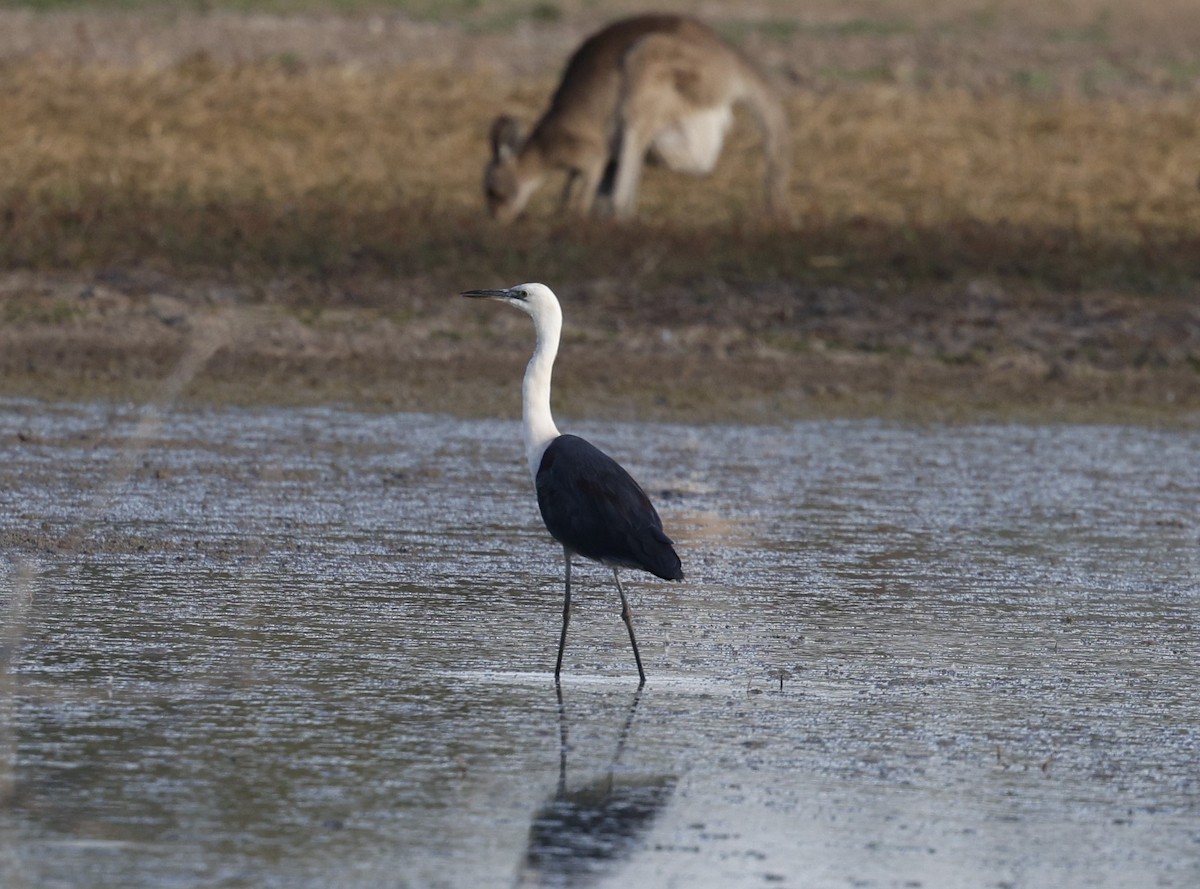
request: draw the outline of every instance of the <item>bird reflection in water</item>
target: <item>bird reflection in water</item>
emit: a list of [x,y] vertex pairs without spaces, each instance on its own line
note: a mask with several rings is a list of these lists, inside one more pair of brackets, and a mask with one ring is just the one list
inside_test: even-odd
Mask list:
[[659,812],[667,803],[677,781],[674,775],[617,776],[617,765],[628,736],[642,691],[638,689],[633,698],[610,765],[605,775],[576,788],[569,787],[567,779],[568,730],[561,687],[557,687],[560,731],[560,763],[558,787],[554,795],[536,813],[531,824],[528,843],[516,886],[571,887],[585,886],[601,879],[634,853]]

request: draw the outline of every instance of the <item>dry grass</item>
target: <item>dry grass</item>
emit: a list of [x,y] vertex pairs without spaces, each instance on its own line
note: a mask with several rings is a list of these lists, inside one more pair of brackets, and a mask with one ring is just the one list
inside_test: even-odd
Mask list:
[[575,0],[532,6],[506,2],[439,5],[398,0],[345,17],[247,18],[226,13],[0,13],[0,158],[0,267],[80,268],[147,263],[263,272],[282,267],[326,276],[366,271],[451,281],[519,277],[532,265],[556,280],[604,277],[615,269],[646,282],[756,280],[916,282],[988,275],[1015,276],[1056,288],[1195,289],[1200,248],[1200,62],[1200,7],[1181,0],[1111,6],[1096,0],[995,5],[975,0],[792,3],[766,0],[753,8],[672,1],[667,7],[704,14],[771,68],[786,86],[795,134],[794,228],[766,228],[758,221],[760,165],[753,131],[743,119],[714,178],[703,182],[651,171],[644,188],[642,223],[633,230],[554,223],[554,187],[544,189],[524,226],[501,232],[482,220],[479,182],[487,123],[501,109],[533,117],[544,104],[563,59],[585,31],[634,5],[615,3],[600,12]]
[[6,163],[0,218],[0,263],[12,267],[90,266],[158,258],[184,265],[286,265],[325,272],[373,267],[427,275],[459,262],[480,273],[506,272],[506,246],[533,252],[547,275],[595,273],[633,246],[642,246],[642,271],[681,271],[668,259],[699,237],[713,248],[687,264],[695,277],[864,274],[906,277],[991,273],[1042,277],[1055,286],[1111,284],[1134,288],[1189,279],[1200,251],[1200,159],[1200,96],[1178,95],[1134,100],[1088,100],[909,89],[893,84],[866,84],[821,95],[794,89],[788,94],[796,135],[795,230],[764,230],[757,224],[760,167],[752,128],[743,120],[714,178],[703,183],[665,173],[648,176],[643,198],[645,227],[634,238],[599,225],[556,232],[563,257],[539,248],[554,210],[554,188],[547,188],[530,213],[543,219],[501,235],[481,220],[479,184],[487,122],[499,108],[535,114],[554,81],[507,78],[420,64],[380,68],[294,65],[277,61],[223,66],[202,55],[161,70],[8,61],[1,73],[0,152]]

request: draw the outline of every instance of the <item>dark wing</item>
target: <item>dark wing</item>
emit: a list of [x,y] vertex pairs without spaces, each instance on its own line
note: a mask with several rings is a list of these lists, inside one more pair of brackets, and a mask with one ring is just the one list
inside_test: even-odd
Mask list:
[[614,460],[583,439],[572,435],[560,435],[546,448],[536,475],[537,499],[546,525],[552,536],[574,552],[597,561],[645,570],[664,579],[677,580],[683,577],[680,561],[662,527],[661,519],[647,496],[634,479]]

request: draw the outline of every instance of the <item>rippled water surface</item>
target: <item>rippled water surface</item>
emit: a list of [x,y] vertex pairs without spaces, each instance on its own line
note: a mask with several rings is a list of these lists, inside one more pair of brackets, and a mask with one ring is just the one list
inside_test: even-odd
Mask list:
[[323,409],[138,411],[130,407],[0,401],[5,672],[0,780],[0,885],[7,887],[401,887],[570,886],[683,887],[1200,886],[1200,432],[1108,427],[919,427],[867,422],[816,422],[768,428],[563,423],[620,458],[655,498],[688,573],[678,585],[627,572],[648,683],[641,692],[608,571],[581,563],[560,700],[550,675],[561,614],[561,552],[541,527],[515,423]]

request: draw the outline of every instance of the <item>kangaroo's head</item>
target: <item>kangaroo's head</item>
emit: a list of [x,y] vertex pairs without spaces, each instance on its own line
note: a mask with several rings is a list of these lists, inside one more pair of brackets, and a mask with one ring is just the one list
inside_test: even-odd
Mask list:
[[531,160],[528,152],[524,152],[525,142],[522,125],[515,119],[504,114],[494,121],[490,132],[491,158],[484,172],[484,191],[489,213],[494,220],[508,223],[521,213],[535,189],[541,184],[543,173]]

